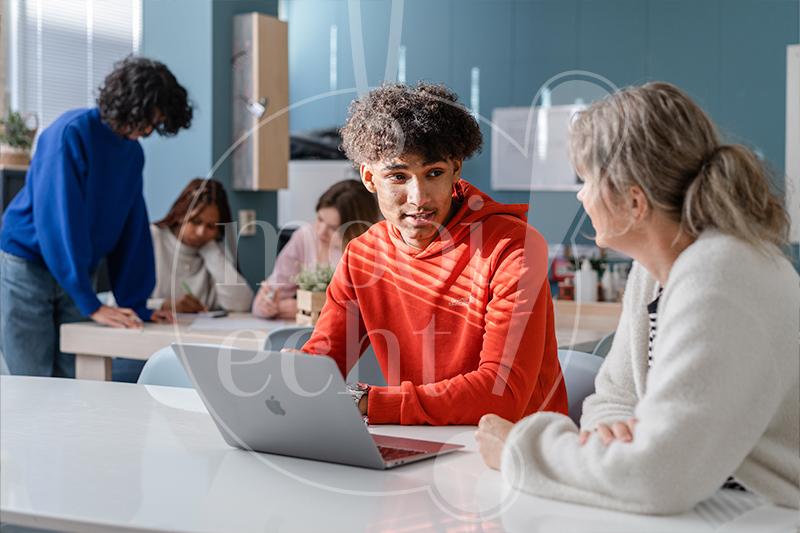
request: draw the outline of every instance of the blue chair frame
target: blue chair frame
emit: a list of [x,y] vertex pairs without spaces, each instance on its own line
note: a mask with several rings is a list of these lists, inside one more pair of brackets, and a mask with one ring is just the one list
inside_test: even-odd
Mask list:
[[568,397],[569,411],[570,417],[579,427],[583,401],[587,397],[595,392],[595,377],[604,359],[595,355],[577,351],[560,349],[557,354],[561,365]]
[[602,338],[595,347],[591,354],[604,358],[605,358],[609,351],[613,343],[615,335],[615,330],[614,332],[609,333]]

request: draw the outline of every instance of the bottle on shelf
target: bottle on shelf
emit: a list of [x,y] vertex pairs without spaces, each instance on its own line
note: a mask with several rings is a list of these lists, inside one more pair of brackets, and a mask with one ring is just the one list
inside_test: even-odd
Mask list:
[[575,300],[585,302],[596,302],[598,294],[598,279],[597,272],[593,270],[588,259],[584,259],[580,269],[575,272],[574,280],[575,288]]
[[616,286],[612,269],[610,267],[607,263],[603,265],[603,273],[601,281],[602,293],[602,301],[607,302],[614,302],[617,298]]

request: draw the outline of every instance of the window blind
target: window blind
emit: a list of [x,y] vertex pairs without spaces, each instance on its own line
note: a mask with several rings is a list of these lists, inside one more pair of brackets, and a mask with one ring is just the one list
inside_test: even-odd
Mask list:
[[10,53],[16,64],[11,66],[9,83],[12,95],[11,107],[23,114],[34,112],[39,120],[39,132],[44,129],[63,113],[71,109],[94,106],[102,80],[112,71],[114,63],[132,54],[140,53],[142,0],[11,0],[11,22],[16,30],[12,36]]

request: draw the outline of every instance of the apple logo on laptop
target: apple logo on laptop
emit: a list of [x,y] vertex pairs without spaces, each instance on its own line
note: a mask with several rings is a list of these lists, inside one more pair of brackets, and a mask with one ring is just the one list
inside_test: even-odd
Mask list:
[[282,409],[279,401],[274,399],[274,396],[271,396],[271,398],[265,401],[266,405],[270,411],[277,415],[285,415],[285,410]]

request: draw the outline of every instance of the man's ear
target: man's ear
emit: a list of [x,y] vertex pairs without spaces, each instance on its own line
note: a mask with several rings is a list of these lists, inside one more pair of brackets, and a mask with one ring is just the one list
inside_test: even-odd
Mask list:
[[367,190],[371,193],[376,193],[376,188],[374,182],[374,177],[372,173],[371,168],[365,163],[360,164],[360,173],[362,182]]
[[463,167],[463,161],[460,159],[453,159],[452,162],[453,167],[454,171],[454,184],[460,177],[461,171]]
[[629,189],[630,198],[631,214],[633,222],[640,222],[646,219],[650,208],[648,201],[642,189],[638,186],[634,185]]

